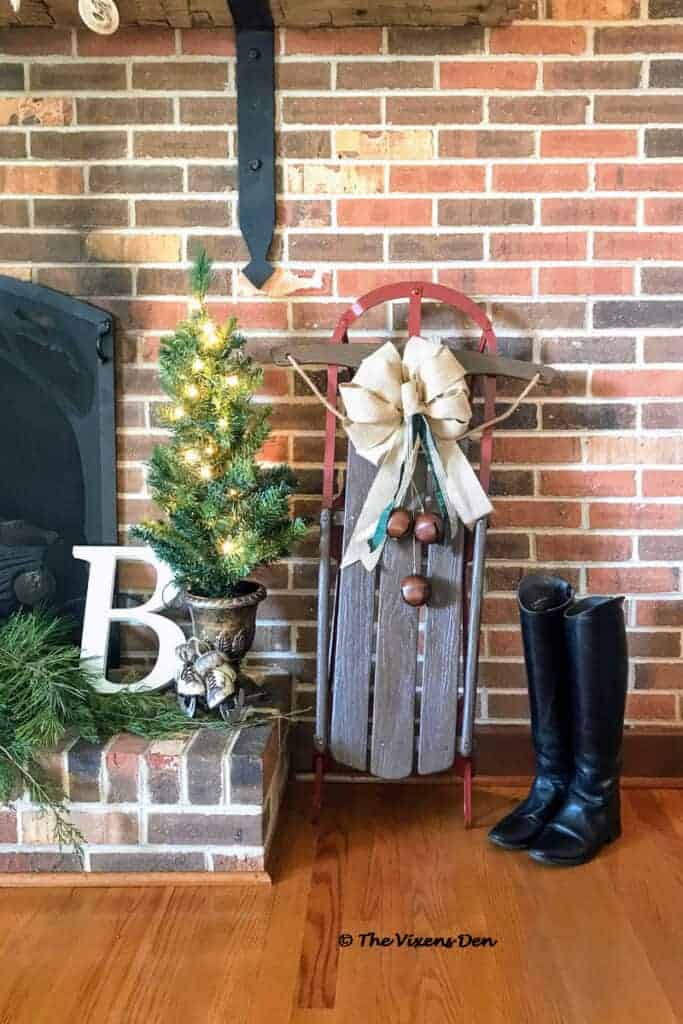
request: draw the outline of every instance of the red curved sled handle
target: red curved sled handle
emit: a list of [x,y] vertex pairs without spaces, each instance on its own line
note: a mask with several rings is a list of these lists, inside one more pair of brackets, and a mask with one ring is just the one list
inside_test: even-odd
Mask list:
[[[354,301],[338,320],[331,339],[332,343],[348,343],[348,328],[367,311],[378,305],[403,298],[409,299],[408,330],[411,336],[420,335],[423,299],[434,300],[459,310],[467,315],[483,331],[478,350],[497,353],[497,340],[491,321],[481,308],[464,294],[447,286],[430,282],[414,282],[406,281],[381,286],[366,293]],[[334,498],[334,457],[337,423],[335,417],[328,411],[326,418],[323,477],[323,508],[331,508]],[[483,488],[488,491],[492,450],[492,438],[490,428],[482,436],[480,448],[480,478]],[[491,419],[495,414],[496,378],[486,378],[483,385],[485,402],[485,419]],[[339,370],[338,366],[329,366],[327,376],[327,399],[333,406],[336,401]]]
[[487,337],[495,339],[495,333],[491,321],[481,308],[463,293],[447,286],[426,282],[402,282],[381,286],[368,292],[354,301],[349,308],[339,319],[332,337],[332,342],[341,342],[345,340],[348,329],[358,318],[370,309],[383,303],[403,298],[409,298],[408,326],[410,335],[419,333],[421,302],[425,299],[432,299],[453,307],[464,313],[478,326]]

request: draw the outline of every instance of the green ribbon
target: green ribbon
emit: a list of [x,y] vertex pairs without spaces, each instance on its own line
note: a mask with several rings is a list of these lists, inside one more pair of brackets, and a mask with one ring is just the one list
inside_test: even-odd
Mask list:
[[[436,495],[437,504],[445,526],[449,521],[447,505],[440,485],[438,475],[434,469],[434,460],[439,458],[438,449],[428,422],[422,414],[417,414],[413,418],[417,420],[417,432],[422,444],[429,468],[431,472]],[[444,528],[444,538],[446,533]]]
[[[415,437],[419,438],[431,473],[439,511],[444,521],[444,542],[448,531],[449,520],[447,507],[437,474],[434,470],[434,459],[439,458],[438,450],[429,425],[426,419],[420,412],[412,416],[410,427],[411,435],[408,450],[412,451]],[[387,535],[388,521],[395,507],[396,495],[401,489],[404,469],[402,469],[395,495],[392,500],[383,510],[378,519],[376,528],[368,543],[371,551],[375,550],[383,544]]]

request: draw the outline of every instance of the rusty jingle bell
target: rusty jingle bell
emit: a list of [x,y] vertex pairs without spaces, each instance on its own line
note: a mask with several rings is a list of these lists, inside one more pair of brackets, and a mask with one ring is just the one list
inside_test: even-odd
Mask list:
[[412,574],[404,578],[400,583],[402,597],[404,602],[414,607],[419,607],[425,605],[429,600],[431,593],[431,586],[429,580],[425,577],[419,574]]
[[443,520],[441,516],[432,512],[422,512],[416,516],[414,524],[414,534],[417,540],[426,545],[437,543],[442,539],[444,530]]
[[394,539],[399,539],[404,537],[410,533],[413,523],[413,514],[409,509],[402,507],[393,508],[387,523],[387,534]]

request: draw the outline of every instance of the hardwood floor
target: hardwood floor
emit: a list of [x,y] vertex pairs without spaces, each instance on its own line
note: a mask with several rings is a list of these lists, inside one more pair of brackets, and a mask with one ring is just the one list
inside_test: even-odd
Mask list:
[[[671,1024],[683,1019],[683,790],[627,789],[623,794],[625,835],[590,865],[565,871],[540,867],[526,857],[495,850],[485,842],[485,829],[515,801],[514,790],[475,788],[475,829],[465,833],[461,823],[460,790],[450,786],[329,785],[320,828],[309,825],[306,787],[296,787],[290,795],[275,857],[275,886],[156,889],[20,889],[0,891],[0,1024],[120,1024],[385,1024],[527,1024]],[[360,934],[382,937],[470,935],[495,939],[497,945],[418,948],[409,945],[361,946]],[[354,944],[340,949],[338,934],[351,934]]]

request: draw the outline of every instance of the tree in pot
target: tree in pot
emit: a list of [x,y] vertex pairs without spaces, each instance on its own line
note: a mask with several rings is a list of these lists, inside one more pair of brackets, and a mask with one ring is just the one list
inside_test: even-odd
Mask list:
[[256,458],[270,432],[270,407],[253,401],[262,380],[262,371],[244,351],[244,341],[233,318],[221,327],[210,317],[205,299],[212,279],[211,261],[201,251],[191,271],[192,296],[187,319],[162,340],[159,359],[161,385],[170,402],[161,411],[171,435],[168,443],[156,447],[148,465],[148,482],[153,499],[166,515],[162,519],[144,522],[132,530],[135,537],[150,545],[170,567],[190,609],[195,637],[194,657],[188,647],[184,684],[179,682],[179,696],[189,715],[194,713],[197,695],[204,696],[210,707],[218,703],[222,713],[233,705],[234,697],[225,695],[235,687],[220,685],[231,672],[233,682],[241,659],[253,643],[257,606],[266,597],[265,587],[247,577],[256,569],[284,557],[307,530],[303,519],[290,517],[290,497],[297,483],[288,465],[261,466]]

